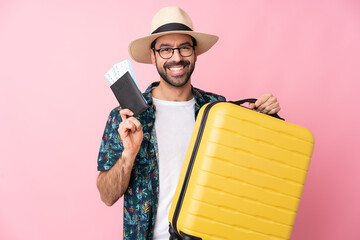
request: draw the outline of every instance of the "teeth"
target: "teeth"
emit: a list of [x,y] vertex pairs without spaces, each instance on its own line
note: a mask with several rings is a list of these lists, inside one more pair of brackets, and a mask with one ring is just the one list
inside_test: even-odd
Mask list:
[[182,66],[180,67],[173,67],[169,69],[172,71],[179,71],[185,67]]

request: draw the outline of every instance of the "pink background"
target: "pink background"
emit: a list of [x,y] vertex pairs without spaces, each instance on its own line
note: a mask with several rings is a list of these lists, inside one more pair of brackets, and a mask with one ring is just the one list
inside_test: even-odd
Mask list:
[[[96,162],[102,134],[108,114],[117,103],[103,75],[116,62],[128,58],[127,45],[131,40],[149,33],[151,19],[154,13],[165,5],[179,5],[189,13],[197,30],[220,35],[220,40],[211,51],[199,57],[192,80],[195,86],[223,94],[230,100],[258,96],[265,92],[271,92],[278,97],[282,107],[281,115],[289,121],[308,128],[315,134],[316,146],[291,240],[339,239],[360,240],[360,185],[359,126],[357,118],[359,114],[360,46],[360,2],[356,0],[305,0],[287,1],[283,0],[183,1],[126,1],[104,0],[100,1],[40,0],[0,0],[0,98],[1,120],[0,221],[0,239],[12,240],[25,239],[122,239],[122,213],[120,201],[110,208],[101,203],[95,183],[97,175]],[[141,89],[145,90],[152,81],[159,80],[154,66],[132,63]]]

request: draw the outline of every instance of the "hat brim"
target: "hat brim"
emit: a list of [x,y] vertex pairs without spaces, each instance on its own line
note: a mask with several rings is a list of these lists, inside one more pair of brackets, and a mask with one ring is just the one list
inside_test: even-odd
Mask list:
[[218,36],[204,33],[189,31],[170,31],[164,32],[154,34],[134,40],[129,44],[128,49],[130,55],[132,59],[138,62],[151,64],[152,63],[151,59],[150,50],[151,43],[156,39],[164,35],[173,34],[186,34],[191,36],[195,38],[197,42],[196,51],[197,49],[197,55],[204,53],[210,49],[218,40],[219,38]]

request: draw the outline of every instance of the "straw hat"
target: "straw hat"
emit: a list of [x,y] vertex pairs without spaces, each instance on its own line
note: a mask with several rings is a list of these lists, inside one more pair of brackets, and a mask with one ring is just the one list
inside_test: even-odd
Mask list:
[[152,21],[151,30],[151,35],[140,38],[135,40],[130,43],[128,49],[129,53],[133,60],[142,63],[151,63],[151,58],[149,50],[152,42],[159,37],[168,34],[172,34],[176,33],[187,34],[195,38],[197,43],[197,54],[199,55],[209,50],[218,40],[218,36],[193,31],[193,27],[191,19],[185,11],[178,7],[165,7],[155,14]]

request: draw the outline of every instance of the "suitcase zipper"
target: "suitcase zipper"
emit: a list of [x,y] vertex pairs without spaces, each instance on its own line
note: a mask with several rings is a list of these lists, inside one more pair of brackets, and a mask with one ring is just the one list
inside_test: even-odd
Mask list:
[[[196,140],[194,146],[191,157],[189,163],[187,171],[185,176],[184,181],[178,200],[174,213],[172,224],[173,228],[176,232],[179,232],[177,228],[177,222],[180,211],[183,201],[188,184],[192,170],[193,166],[197,153],[203,133],[210,108],[217,103],[221,102],[219,101],[215,101],[210,103],[209,103],[204,110]],[[199,239],[201,238],[197,238],[195,239]]]

